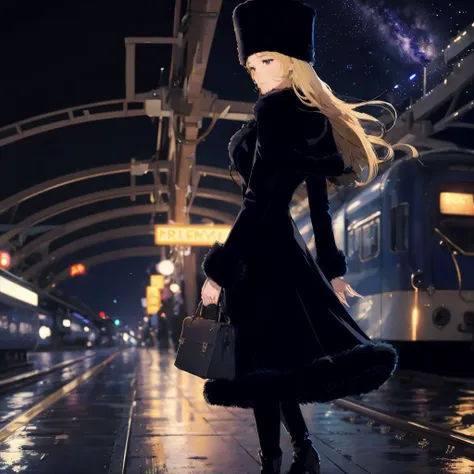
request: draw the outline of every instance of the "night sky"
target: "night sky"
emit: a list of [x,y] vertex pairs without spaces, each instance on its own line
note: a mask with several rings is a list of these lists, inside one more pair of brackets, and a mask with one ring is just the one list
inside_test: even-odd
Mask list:
[[[70,0],[66,2],[2,2],[0,17],[1,88],[0,93],[0,126],[55,110],[125,97],[125,55],[124,38],[128,36],[171,36],[174,0],[119,2],[104,0],[100,2]],[[400,85],[393,100],[401,103],[412,89],[420,89],[422,65],[441,52],[448,40],[474,22],[474,7],[467,1],[385,1],[333,0],[324,2],[309,1],[318,11],[316,31],[316,69],[319,75],[338,94],[358,100],[385,99],[396,83]],[[104,165],[129,162],[131,158],[149,159],[155,150],[156,128],[147,117],[96,122],[64,128],[20,141],[0,149],[1,178],[0,200],[40,182],[68,173]],[[129,259],[92,268],[87,276],[66,281],[60,289],[81,299],[98,311],[103,310],[135,327],[141,311],[140,302],[149,280],[146,272],[156,261],[149,259]],[[234,0],[224,0],[204,86],[225,99],[255,101],[258,95],[244,69],[238,64],[231,20],[232,9],[240,2]],[[0,224],[14,223],[43,208],[79,195],[130,184],[128,175],[86,181],[55,190],[21,204],[14,214],[10,212],[0,215]],[[145,92],[158,86],[160,68],[164,66],[167,79],[171,52],[170,46],[137,47],[137,92]],[[220,121],[211,134],[198,148],[197,163],[228,168],[227,141],[241,123]],[[109,250],[153,244],[151,235],[120,240],[89,248],[64,260],[51,270],[58,272],[66,265]],[[87,206],[61,215],[42,224],[61,224],[91,214],[133,203],[127,198]],[[84,236],[119,226],[146,225],[150,216],[137,216],[92,227],[59,240],[52,245],[53,249]],[[201,179],[202,187],[220,186],[228,191],[237,191],[234,183]],[[220,209],[237,214],[237,207],[221,205]],[[195,205],[217,204],[196,199]],[[407,79],[414,73],[418,74],[414,82]],[[150,183],[145,178],[136,184]],[[157,222],[163,222],[163,216],[157,216]],[[143,196],[138,203],[148,203]]]

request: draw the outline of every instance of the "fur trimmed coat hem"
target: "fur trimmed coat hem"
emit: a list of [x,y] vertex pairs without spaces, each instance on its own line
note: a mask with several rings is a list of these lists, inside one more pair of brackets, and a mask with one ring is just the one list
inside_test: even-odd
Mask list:
[[296,401],[301,404],[318,403],[325,403],[340,398],[368,393],[377,389],[391,377],[396,369],[398,362],[398,355],[394,348],[388,343],[374,343],[361,344],[351,349],[334,356],[327,356],[313,361],[310,365],[294,370],[279,371],[273,370],[260,370],[249,373],[243,377],[232,380],[208,380],[204,385],[203,395],[208,404],[215,405],[245,408],[253,408],[253,400],[265,400],[276,399],[280,401]]

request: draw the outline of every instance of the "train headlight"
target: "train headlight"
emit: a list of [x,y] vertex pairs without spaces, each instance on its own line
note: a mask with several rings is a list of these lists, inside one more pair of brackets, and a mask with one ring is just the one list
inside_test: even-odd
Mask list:
[[435,326],[441,329],[445,327],[451,320],[451,315],[450,311],[446,308],[445,307],[441,307],[434,310],[432,316],[433,322]]
[[49,338],[51,335],[51,330],[49,327],[45,326],[41,326],[39,329],[38,334],[39,332],[39,337],[44,340],[45,339]]

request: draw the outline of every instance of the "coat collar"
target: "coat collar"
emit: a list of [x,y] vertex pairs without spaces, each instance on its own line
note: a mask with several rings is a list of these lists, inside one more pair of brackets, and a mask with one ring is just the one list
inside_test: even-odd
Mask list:
[[274,89],[260,96],[254,105],[253,110],[255,115],[264,104],[270,103],[272,101],[284,100],[292,102],[294,104],[299,108],[306,111],[311,111],[313,112],[319,110],[318,108],[309,107],[309,106],[302,103],[294,91],[292,87],[289,87],[281,89]]
[[266,103],[273,100],[283,99],[287,99],[293,97],[296,99],[298,99],[292,88],[284,88],[282,89],[274,89],[266,93],[261,95],[256,102],[253,107],[254,113],[257,113],[260,108]]

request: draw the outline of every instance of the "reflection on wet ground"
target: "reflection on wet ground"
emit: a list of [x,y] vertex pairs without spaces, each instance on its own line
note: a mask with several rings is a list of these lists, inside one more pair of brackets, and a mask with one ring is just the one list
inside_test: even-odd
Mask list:
[[406,377],[401,373],[396,375],[377,391],[360,397],[354,397],[354,401],[360,401],[374,408],[391,413],[393,415],[401,415],[422,422],[430,423],[469,436],[474,436],[474,390],[458,384],[443,382],[434,377],[431,381],[426,378]]
[[28,361],[32,363],[32,364],[26,367],[19,368],[6,371],[0,373],[0,380],[8,378],[34,370],[45,370],[59,363],[93,354],[94,350],[74,350],[72,351],[39,352],[28,353]]

